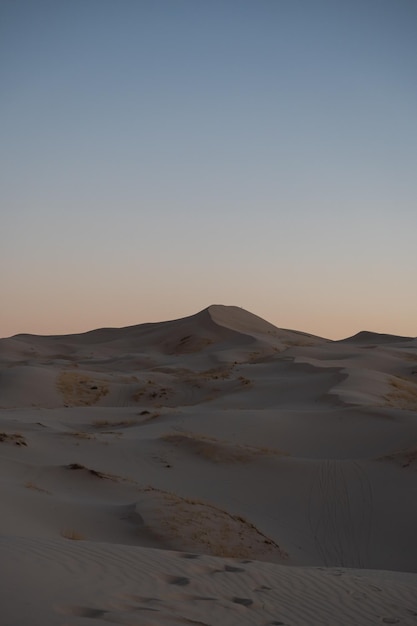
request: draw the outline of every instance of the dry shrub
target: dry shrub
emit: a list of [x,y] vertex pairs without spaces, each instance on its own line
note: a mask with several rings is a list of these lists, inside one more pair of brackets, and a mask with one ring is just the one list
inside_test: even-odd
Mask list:
[[63,537],[67,539],[80,541],[78,540],[85,540],[86,538],[83,534],[73,529],[62,529],[60,533],[62,537]]
[[33,482],[31,481],[27,481],[24,486],[29,489],[35,490],[40,492],[45,493],[49,495],[52,493],[45,489],[40,487]]
[[111,428],[124,427],[133,426],[138,424],[137,420],[133,419],[128,419],[117,421],[111,421],[103,419],[93,421],[92,425],[99,429],[110,427]]
[[148,487],[142,491],[147,495],[143,504],[147,511],[140,511],[147,525],[157,537],[172,549],[184,551],[189,551],[231,558],[251,558],[284,560],[289,556],[278,544],[264,534],[250,522],[241,516],[231,514],[215,506],[200,500],[189,498],[184,498],[170,492]]
[[107,480],[115,482],[127,482],[137,484],[137,482],[133,479],[128,477],[124,477],[108,473],[101,472],[87,467],[81,464],[77,463],[72,463],[64,466],[66,470],[82,471],[96,478],[103,480]]
[[164,401],[166,400],[174,394],[174,389],[164,386],[159,386],[154,382],[148,379],[147,386],[143,387],[143,386],[137,390],[132,394],[132,400],[135,402],[139,402],[144,400],[149,401],[161,400]]
[[82,431],[78,431],[76,432],[72,432],[64,433],[68,436],[75,437],[73,438],[87,440],[91,439],[95,439],[94,435],[90,433]]
[[417,462],[417,445],[412,447],[406,448],[378,458],[377,460],[384,461],[388,460],[393,461],[405,468],[412,466],[412,464]]
[[165,352],[170,355],[188,354],[197,352],[201,351],[208,346],[214,343],[213,340],[208,338],[190,335],[188,335],[183,337],[178,341],[173,344],[171,343],[165,346]]
[[208,382],[214,380],[225,380],[230,379],[234,366],[234,364],[230,365],[223,365],[220,367],[216,367],[205,370],[195,371],[189,369],[179,368],[172,373],[183,382],[198,387],[204,382]]
[[12,443],[13,444],[19,446],[26,446],[28,445],[23,435],[22,435],[18,433],[9,433],[1,432],[0,435],[0,442]]
[[391,377],[389,383],[392,389],[389,393],[386,394],[384,398],[387,404],[393,407],[410,410],[417,410],[417,383],[407,378]]
[[282,342],[288,347],[311,347],[315,345],[315,342],[307,339],[296,339],[298,340],[290,339],[286,339],[286,340]]
[[161,415],[159,412],[150,413],[149,411],[145,412],[141,411],[140,415],[149,414],[138,423],[143,424],[153,421]]
[[106,428],[112,424],[113,423],[108,420],[102,419],[97,419],[92,422],[92,425],[97,428]]
[[101,398],[107,394],[109,390],[109,386],[107,382],[102,380],[94,379],[90,376],[72,371],[64,370],[59,376],[57,382],[57,386],[63,397],[65,404],[75,406],[90,406],[98,402]]
[[161,436],[161,441],[181,447],[200,457],[212,462],[227,463],[242,463],[249,462],[260,456],[270,456],[283,455],[284,453],[277,450],[264,447],[258,447],[234,444],[211,437],[190,432],[188,433],[167,433]]
[[101,472],[93,469],[88,468],[82,464],[76,463],[72,463],[64,467],[70,470],[80,470],[84,471],[93,476],[100,479],[105,479],[117,482],[119,481],[119,477],[115,475],[110,474]]

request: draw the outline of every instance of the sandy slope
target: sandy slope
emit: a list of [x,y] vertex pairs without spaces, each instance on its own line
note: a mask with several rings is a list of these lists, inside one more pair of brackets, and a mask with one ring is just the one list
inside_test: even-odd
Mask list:
[[238,307],[212,306],[196,315],[169,322],[56,337],[21,335],[0,341],[0,487],[3,507],[0,519],[1,625],[114,624],[369,624],[386,623],[417,624],[417,339],[365,333],[337,342],[278,328]]

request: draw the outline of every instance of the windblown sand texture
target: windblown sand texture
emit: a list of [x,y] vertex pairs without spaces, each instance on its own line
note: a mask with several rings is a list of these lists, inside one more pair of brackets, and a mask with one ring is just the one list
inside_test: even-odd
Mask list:
[[63,336],[20,335],[0,341],[0,444],[1,491],[0,542],[0,626],[98,626],[108,624],[155,626],[184,624],[265,626],[417,624],[417,339],[364,332],[343,341],[331,341],[304,333],[280,329],[241,308],[216,305],[181,320]]

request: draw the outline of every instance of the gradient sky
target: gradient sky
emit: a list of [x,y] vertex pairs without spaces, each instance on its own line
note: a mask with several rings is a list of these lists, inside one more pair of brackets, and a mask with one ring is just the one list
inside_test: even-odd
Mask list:
[[417,336],[417,1],[405,0],[1,0],[0,7],[1,224],[0,233],[0,337],[22,332],[45,334],[78,332],[105,326],[121,326],[188,316],[214,303],[239,305],[277,325],[339,339],[363,329]]

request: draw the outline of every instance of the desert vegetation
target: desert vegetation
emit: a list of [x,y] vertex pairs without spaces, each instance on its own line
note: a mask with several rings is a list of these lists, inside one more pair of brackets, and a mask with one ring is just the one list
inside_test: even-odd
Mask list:
[[145,523],[149,523],[156,535],[173,549],[195,551],[216,556],[235,558],[269,558],[273,555],[283,560],[288,559],[288,554],[275,542],[264,534],[249,521],[240,515],[233,515],[220,508],[198,499],[183,497],[176,494],[151,487],[147,487],[143,491],[146,497],[143,503],[145,511],[139,511],[144,518]]
[[26,446],[28,445],[26,440],[24,436],[18,433],[10,433],[0,432],[0,443],[9,443],[13,444],[17,446]]
[[95,404],[104,396],[109,392],[109,386],[107,382],[102,380],[96,379],[88,375],[72,371],[64,370],[59,375],[57,381],[57,386],[62,395],[65,404],[71,406],[90,406]]
[[222,463],[247,463],[261,456],[272,456],[281,455],[285,454],[281,451],[270,448],[235,444],[204,435],[190,432],[176,432],[163,434],[161,440],[169,444],[180,447],[193,454],[208,461]]
[[389,382],[391,389],[385,396],[385,400],[388,405],[399,408],[413,410],[417,410],[417,383],[407,378],[401,378],[397,376],[391,376]]
[[85,535],[73,529],[62,529],[60,533],[62,537],[71,540],[81,541],[86,539]]
[[393,461],[399,465],[404,468],[408,468],[412,467],[417,468],[417,445],[413,446],[396,451],[390,454],[379,457],[378,459],[383,461],[388,460]]

